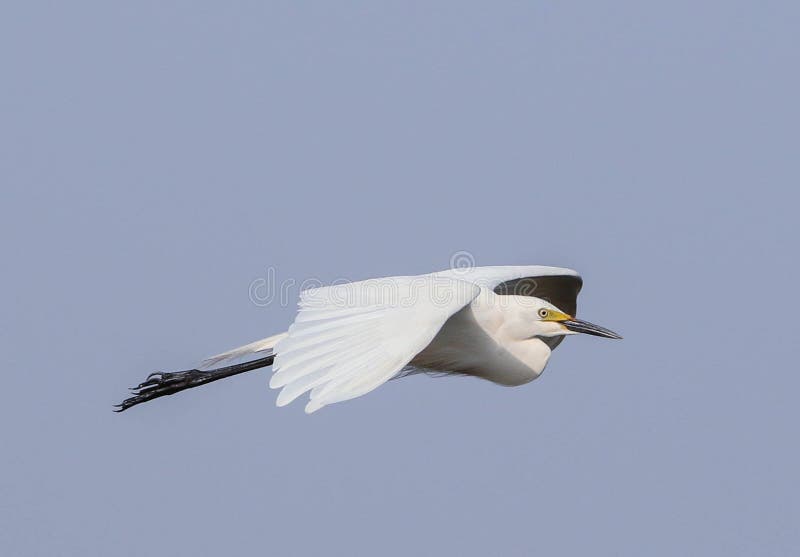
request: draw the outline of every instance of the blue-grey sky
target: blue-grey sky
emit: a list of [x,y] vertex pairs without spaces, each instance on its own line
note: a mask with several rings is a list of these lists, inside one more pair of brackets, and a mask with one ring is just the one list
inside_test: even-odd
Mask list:
[[[800,7],[796,1],[676,1],[668,2],[5,2],[0,9],[0,242],[2,246],[0,520],[0,554],[21,556],[264,555],[786,555],[800,553],[797,332],[797,245]],[[274,269],[280,280],[356,278],[441,270],[459,249],[472,253],[478,264],[549,264],[577,268],[586,278],[578,314],[622,333],[625,341],[570,337],[560,346],[540,380],[514,390],[475,380],[417,377],[389,383],[367,396],[305,416],[302,402],[277,410],[265,369],[113,415],[110,407],[150,371],[187,368],[210,354],[286,329],[295,304],[254,305],[248,286]]]

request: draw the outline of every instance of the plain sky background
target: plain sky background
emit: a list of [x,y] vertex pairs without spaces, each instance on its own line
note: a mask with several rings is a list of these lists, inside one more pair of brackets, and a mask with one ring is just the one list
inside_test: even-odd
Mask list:
[[[270,555],[779,555],[800,554],[799,372],[797,363],[800,3],[788,1],[665,2],[3,2],[0,12],[0,242],[2,246],[0,457],[0,554],[9,556]],[[265,369],[113,415],[110,408],[150,371],[188,368],[206,356],[287,328],[295,304],[260,306],[250,301],[249,285],[275,269],[277,280],[360,278],[439,271],[459,249],[472,253],[478,264],[548,264],[578,268],[586,278],[578,315],[623,333],[624,342],[587,337],[566,339],[539,381],[514,390],[475,380],[416,377],[390,383],[365,397],[305,416],[302,402],[277,410]]]

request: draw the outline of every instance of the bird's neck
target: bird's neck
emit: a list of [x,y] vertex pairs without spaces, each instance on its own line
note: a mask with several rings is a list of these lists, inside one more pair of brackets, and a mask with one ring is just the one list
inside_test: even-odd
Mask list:
[[544,341],[537,337],[506,344],[506,349],[517,359],[523,363],[533,371],[537,377],[543,372],[548,362],[551,353],[551,349]]

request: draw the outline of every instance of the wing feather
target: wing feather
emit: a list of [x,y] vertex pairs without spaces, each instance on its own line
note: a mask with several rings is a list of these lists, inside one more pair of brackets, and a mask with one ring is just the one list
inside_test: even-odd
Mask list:
[[282,406],[311,390],[310,400],[305,411],[311,413],[326,405],[354,398],[370,392],[396,375],[422,350],[428,345],[448,318],[468,304],[480,293],[480,287],[470,282],[433,274],[420,277],[395,277],[330,286],[306,291],[301,294],[298,316],[288,333],[275,347],[276,356],[270,386],[282,389],[276,404]]

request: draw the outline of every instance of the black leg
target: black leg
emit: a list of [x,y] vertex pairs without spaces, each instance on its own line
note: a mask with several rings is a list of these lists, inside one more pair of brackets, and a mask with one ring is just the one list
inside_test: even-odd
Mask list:
[[195,369],[175,372],[158,372],[150,374],[145,380],[136,387],[131,389],[133,395],[114,407],[116,412],[121,412],[135,405],[164,396],[170,395],[191,388],[256,369],[272,365],[275,355],[271,354],[265,357],[255,360],[212,370],[204,371]]

